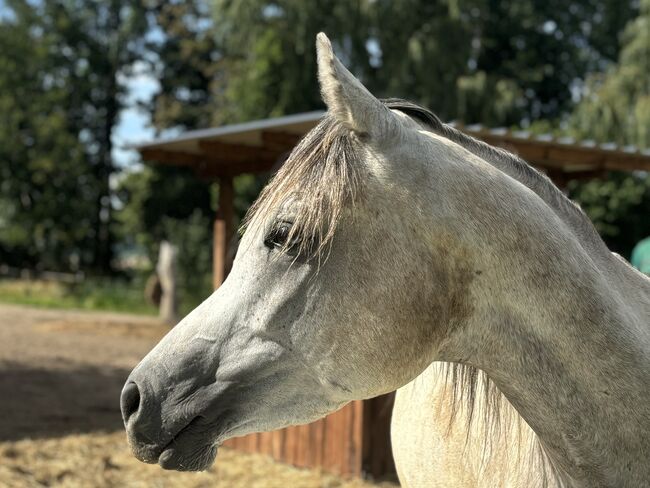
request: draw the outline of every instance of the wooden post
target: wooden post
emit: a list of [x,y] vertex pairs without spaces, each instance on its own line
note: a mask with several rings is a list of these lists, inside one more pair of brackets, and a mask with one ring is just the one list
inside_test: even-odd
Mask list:
[[159,310],[160,318],[166,323],[172,326],[178,323],[176,284],[176,261],[178,250],[170,243],[166,241],[162,241],[160,245],[159,258],[156,269],[162,291]]
[[228,254],[228,248],[231,243],[234,230],[233,225],[234,210],[233,203],[233,182],[232,177],[221,177],[219,180],[219,205],[216,218],[214,223],[213,248],[213,283],[214,289],[218,288],[226,278],[229,271]]

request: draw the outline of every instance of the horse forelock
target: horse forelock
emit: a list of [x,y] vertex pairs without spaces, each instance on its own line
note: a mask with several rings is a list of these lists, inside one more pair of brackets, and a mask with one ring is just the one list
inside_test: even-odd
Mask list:
[[330,115],[326,115],[323,120],[302,139],[292,151],[286,161],[267,185],[249,211],[244,222],[244,227],[262,226],[267,228],[278,215],[279,211],[293,200],[298,203],[291,208],[292,225],[287,243],[297,243],[301,254],[319,255],[326,249],[334,237],[336,228],[342,216],[344,208],[355,200],[360,184],[359,172],[361,167],[357,139],[341,124]]

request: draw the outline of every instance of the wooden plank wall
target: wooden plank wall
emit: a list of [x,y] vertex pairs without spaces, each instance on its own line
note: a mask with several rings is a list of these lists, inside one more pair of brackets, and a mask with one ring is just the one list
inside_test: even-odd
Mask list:
[[293,427],[271,432],[250,435],[229,440],[223,445],[242,451],[269,455],[278,461],[288,463],[298,467],[321,468],[329,472],[348,477],[362,477],[363,435],[364,422],[363,418],[364,402],[356,401],[347,405],[340,410],[319,421],[306,425]]

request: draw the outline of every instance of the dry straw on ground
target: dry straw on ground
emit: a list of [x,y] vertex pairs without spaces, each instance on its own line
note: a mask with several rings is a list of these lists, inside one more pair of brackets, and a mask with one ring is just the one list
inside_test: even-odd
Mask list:
[[77,488],[281,488],[359,488],[396,487],[390,484],[377,485],[357,480],[345,481],[329,474],[297,469],[274,462],[266,456],[244,454],[222,449],[213,468],[205,473],[166,472],[159,467],[142,464],[132,456],[126,444],[119,408],[120,390],[130,371],[169,329],[152,318],[110,313],[97,313],[50,310],[0,304],[0,488],[54,487]]
[[277,463],[265,456],[245,454],[226,449],[220,451],[216,464],[209,471],[200,473],[182,473],[165,471],[156,465],[145,465],[134,459],[129,452],[123,433],[118,432],[110,434],[96,434],[74,435],[56,439],[38,440],[27,440],[0,443],[0,486],[15,488],[39,487],[100,488],[257,488],[396,488],[392,483],[373,484],[359,480],[343,480],[332,475],[315,471],[298,469]]

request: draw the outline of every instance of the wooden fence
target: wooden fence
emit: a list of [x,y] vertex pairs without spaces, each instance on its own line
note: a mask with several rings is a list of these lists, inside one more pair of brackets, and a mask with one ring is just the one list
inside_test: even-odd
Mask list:
[[279,461],[306,468],[320,468],[333,473],[348,477],[360,477],[385,478],[394,476],[395,470],[390,447],[390,418],[394,396],[391,394],[364,401],[356,401],[323,419],[308,425],[292,427],[272,432],[253,434],[226,442],[226,446],[246,452],[266,454]]

